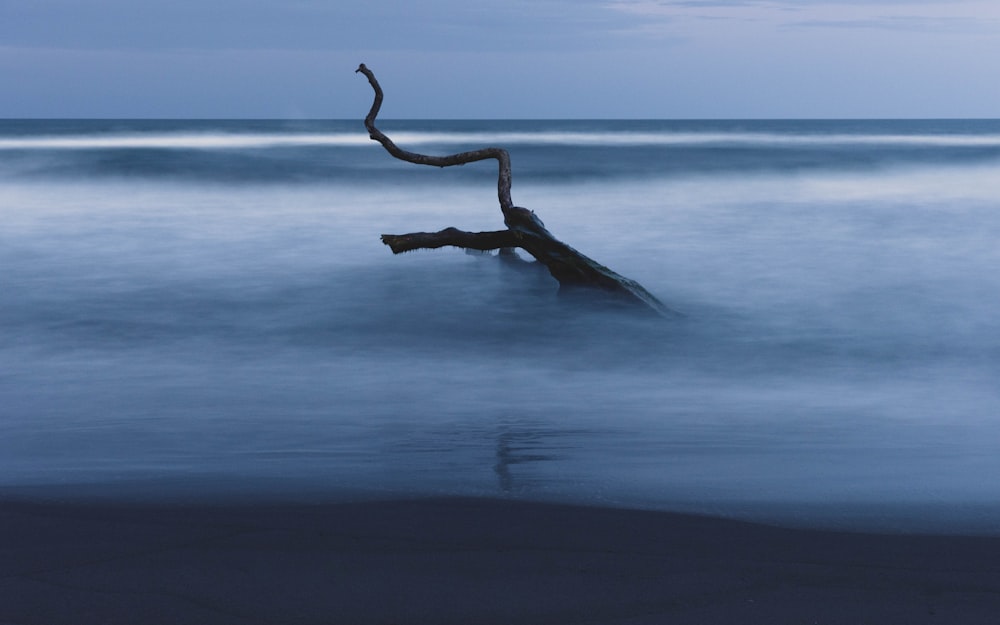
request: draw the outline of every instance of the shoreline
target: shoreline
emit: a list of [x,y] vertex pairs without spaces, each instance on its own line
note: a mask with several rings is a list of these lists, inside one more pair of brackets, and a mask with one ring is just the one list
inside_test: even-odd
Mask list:
[[736,499],[708,496],[697,498],[686,492],[675,492],[656,498],[627,493],[616,498],[579,496],[571,492],[512,493],[484,490],[469,491],[465,489],[427,491],[388,487],[376,489],[360,485],[347,486],[307,479],[267,476],[235,476],[202,474],[188,477],[144,477],[133,479],[38,484],[0,485],[0,502],[114,506],[202,506],[255,507],[354,504],[417,500],[494,500],[501,502],[616,509],[717,518],[795,529],[857,533],[986,536],[1000,536],[1000,502],[931,499],[923,500],[898,499],[801,500]]
[[984,623],[1000,612],[1000,536],[884,534],[787,528],[697,515],[482,498],[432,498],[342,503],[176,503],[28,500],[9,497],[0,498],[0,623],[350,623],[354,624],[483,623],[700,623]]

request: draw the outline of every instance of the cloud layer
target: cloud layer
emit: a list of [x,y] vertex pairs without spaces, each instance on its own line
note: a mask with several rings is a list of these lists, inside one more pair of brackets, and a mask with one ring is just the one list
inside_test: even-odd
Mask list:
[[368,97],[351,72],[361,60],[377,68],[391,93],[386,116],[420,117],[1000,117],[1000,89],[986,59],[1000,58],[1000,3],[992,0],[461,0],[334,2],[327,0],[0,0],[0,82],[0,116],[351,117]]

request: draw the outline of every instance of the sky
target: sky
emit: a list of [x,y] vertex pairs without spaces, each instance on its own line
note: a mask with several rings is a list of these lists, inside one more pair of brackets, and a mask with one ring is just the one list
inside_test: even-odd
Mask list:
[[386,93],[382,118],[1000,118],[1000,0],[0,0],[0,118],[362,118],[370,105],[371,89],[355,70],[362,61],[375,71]]

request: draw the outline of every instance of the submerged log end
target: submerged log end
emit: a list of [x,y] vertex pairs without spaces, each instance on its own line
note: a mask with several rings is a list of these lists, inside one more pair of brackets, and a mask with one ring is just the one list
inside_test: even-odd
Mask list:
[[391,248],[392,254],[398,254],[418,248],[408,245],[405,235],[381,234],[381,242]]
[[[602,292],[618,303],[636,307],[663,317],[680,318],[686,316],[667,306],[638,282],[620,275],[581,254],[578,258],[572,258],[568,264],[572,267],[560,282],[560,294],[577,294]],[[566,271],[566,265],[560,268]]]

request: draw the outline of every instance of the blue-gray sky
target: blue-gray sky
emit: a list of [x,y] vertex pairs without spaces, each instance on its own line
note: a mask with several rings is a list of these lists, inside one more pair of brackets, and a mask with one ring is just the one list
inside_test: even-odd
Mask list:
[[371,95],[362,77],[352,72],[363,61],[375,70],[386,91],[385,118],[705,118],[1000,117],[1000,0],[9,0],[0,1],[0,117],[201,117],[356,118],[365,114]]

